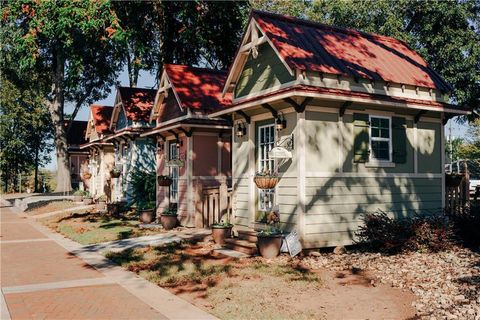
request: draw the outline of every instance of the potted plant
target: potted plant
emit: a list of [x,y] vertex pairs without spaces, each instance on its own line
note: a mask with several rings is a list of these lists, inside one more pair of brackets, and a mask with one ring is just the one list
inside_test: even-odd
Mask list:
[[116,178],[120,177],[121,173],[121,170],[119,168],[115,167],[113,167],[110,171],[110,175],[112,178]]
[[161,224],[164,228],[166,230],[170,230],[176,227],[177,223],[177,209],[172,207],[168,207],[170,208],[165,209],[161,215],[160,220]]
[[96,209],[100,211],[106,210],[105,209],[106,207],[107,197],[106,195],[100,195],[96,200]]
[[155,218],[155,209],[156,203],[153,201],[149,201],[147,202],[141,202],[137,204],[137,211],[139,215],[139,218],[142,223],[148,224],[154,222]]
[[231,237],[233,224],[232,224],[228,221],[223,222],[225,221],[222,220],[222,221],[215,223],[211,225],[212,231],[212,235],[215,243],[223,246],[225,243],[225,239]]
[[278,226],[280,220],[280,216],[278,212],[273,211],[267,214],[267,227],[263,230],[257,233],[257,243],[258,249],[262,257],[269,259],[273,258],[279,255],[281,247],[283,235],[282,230]]
[[161,175],[157,177],[157,181],[159,186],[169,186],[171,185],[173,181],[171,177],[163,175]]
[[76,202],[82,202],[83,200],[84,192],[85,191],[81,190],[78,189],[74,191],[73,196],[74,198],[72,199]]
[[90,193],[91,192],[85,191],[84,193],[83,200],[83,204],[85,205],[89,205],[93,203],[93,199]]
[[83,178],[87,180],[89,180],[91,177],[93,175],[89,172],[87,171],[83,173]]
[[255,174],[254,181],[255,183],[259,189],[274,189],[277,184],[279,180],[278,173],[272,172],[268,170],[264,171],[258,172]]

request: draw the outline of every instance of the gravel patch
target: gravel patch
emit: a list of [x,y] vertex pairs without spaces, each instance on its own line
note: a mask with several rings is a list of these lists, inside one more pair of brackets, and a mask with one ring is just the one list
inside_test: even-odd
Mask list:
[[412,303],[421,319],[465,319],[480,320],[480,254],[464,248],[455,248],[451,250],[437,253],[407,253],[388,256],[383,254],[353,252],[345,254],[322,254],[316,253],[303,259],[303,263],[312,268],[326,268],[335,271],[353,270],[358,269],[365,270],[379,282],[403,289],[412,291],[418,299]]

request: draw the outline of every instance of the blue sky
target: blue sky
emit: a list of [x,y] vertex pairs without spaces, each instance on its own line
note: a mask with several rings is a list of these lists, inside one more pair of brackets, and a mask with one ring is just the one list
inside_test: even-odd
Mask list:
[[[449,136],[450,128],[450,122],[451,124],[451,132],[452,138],[457,137],[464,137],[468,129],[468,125],[466,124],[461,125],[454,121],[450,120],[445,129],[445,133],[447,138]],[[139,76],[137,87],[151,87],[155,84],[155,80],[154,76],[147,72],[142,72]],[[115,87],[112,87],[110,95],[106,98],[97,103],[103,105],[108,105],[113,106],[116,92]],[[85,105],[77,114],[76,120],[82,120],[87,121],[89,116],[89,108]],[[119,76],[118,80],[122,86],[129,86],[128,75],[125,69]],[[51,157],[51,162],[44,167],[50,170],[56,170],[56,159],[55,154],[56,153],[52,152]],[[73,107],[70,105],[66,105],[66,112],[70,114],[73,110]]]

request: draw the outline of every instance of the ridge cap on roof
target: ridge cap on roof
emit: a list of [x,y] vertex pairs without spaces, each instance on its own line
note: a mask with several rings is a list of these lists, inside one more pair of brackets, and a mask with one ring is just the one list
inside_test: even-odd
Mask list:
[[323,28],[342,33],[347,34],[358,34],[363,36],[368,37],[386,40],[392,42],[400,42],[403,44],[409,46],[404,41],[389,36],[372,33],[367,32],[352,28],[346,28],[327,24],[319,22],[296,17],[293,16],[275,13],[259,10],[252,9],[252,14],[253,19],[255,15],[266,16],[275,19],[279,20],[283,20],[289,23],[296,23],[315,28]]
[[226,73],[229,71],[225,69],[217,70],[219,69],[214,69],[202,67],[192,66],[181,64],[172,64],[168,63],[170,64],[165,64],[165,67],[171,66],[172,67],[181,67],[185,68],[198,70],[205,71],[212,73]]

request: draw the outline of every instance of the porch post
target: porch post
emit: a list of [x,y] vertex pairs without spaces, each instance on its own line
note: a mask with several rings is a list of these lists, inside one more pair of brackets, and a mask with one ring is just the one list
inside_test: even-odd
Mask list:
[[196,225],[195,218],[195,210],[193,200],[194,202],[193,195],[193,185],[192,181],[193,169],[193,140],[192,142],[193,137],[186,135],[187,151],[187,165],[186,169],[187,191],[187,213],[188,211],[187,225],[192,227]]
[[297,119],[296,130],[297,136],[295,148],[296,149],[297,165],[297,187],[298,191],[297,198],[297,231],[301,242],[304,243],[305,241],[305,214],[306,208],[305,204],[306,200],[305,194],[306,190],[305,183],[305,153],[306,147],[305,140],[306,142],[305,131],[305,111],[297,114]]
[[248,165],[248,172],[247,176],[249,180],[248,182],[249,188],[249,200],[248,207],[250,211],[250,217],[251,221],[250,222],[252,226],[255,222],[256,210],[255,202],[256,194],[256,188],[253,182],[253,177],[254,179],[256,165],[255,160],[255,144],[256,146],[255,137],[255,121],[251,121],[248,125]]

